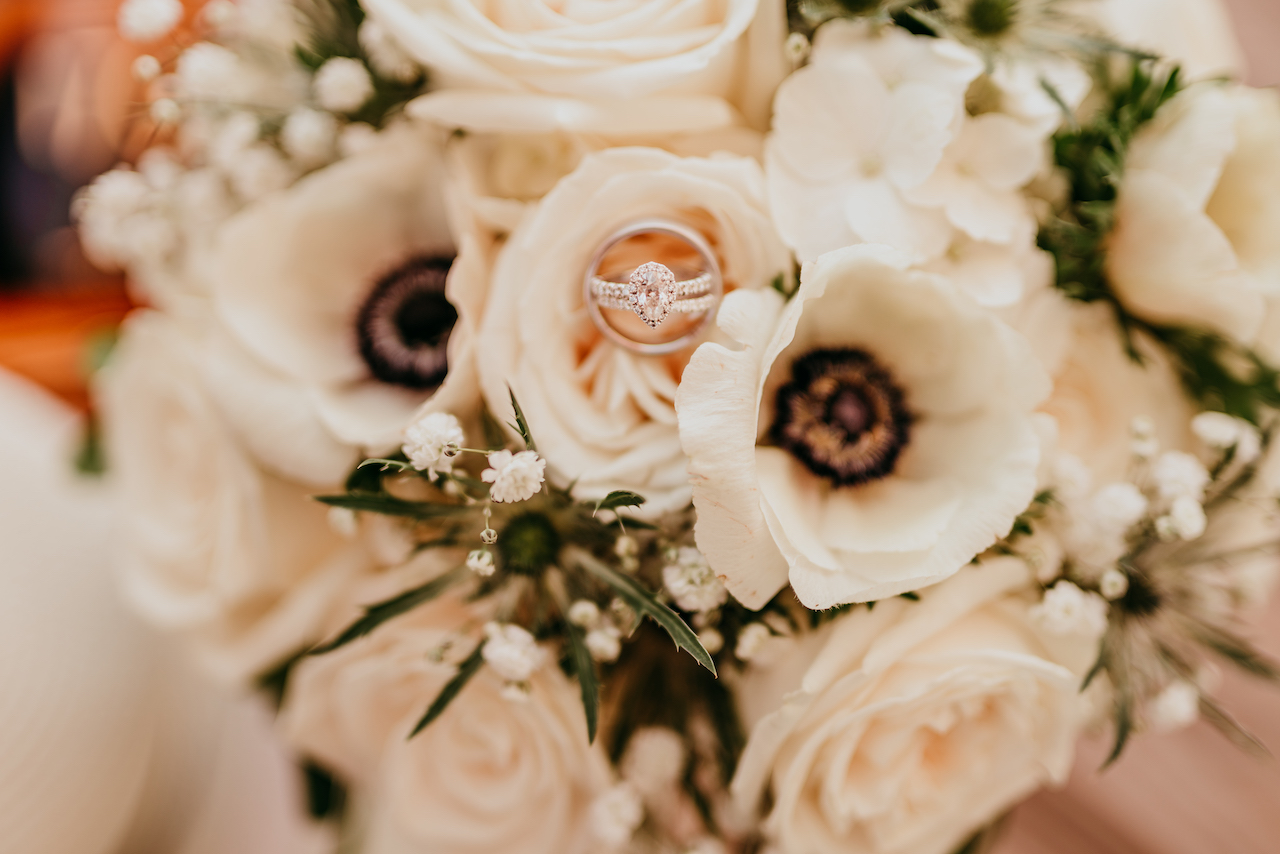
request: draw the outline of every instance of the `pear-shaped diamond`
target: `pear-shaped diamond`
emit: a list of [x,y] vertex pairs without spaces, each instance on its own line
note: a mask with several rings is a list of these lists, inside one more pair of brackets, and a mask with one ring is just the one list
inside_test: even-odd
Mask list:
[[652,328],[657,328],[666,318],[670,312],[676,297],[676,282],[674,274],[670,269],[660,263],[648,262],[636,268],[629,277],[627,294],[630,307],[642,320]]

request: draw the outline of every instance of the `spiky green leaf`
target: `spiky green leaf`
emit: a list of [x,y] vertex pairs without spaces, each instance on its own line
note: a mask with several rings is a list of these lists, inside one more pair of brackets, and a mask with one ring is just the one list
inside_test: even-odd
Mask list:
[[595,513],[604,510],[615,510],[622,507],[631,507],[643,505],[647,501],[644,497],[634,492],[623,490],[615,490],[596,502]]
[[357,493],[337,495],[316,496],[315,500],[327,505],[352,510],[413,519],[426,520],[446,518],[470,512],[473,508],[467,505],[405,500],[382,493]]
[[443,688],[407,737],[411,739],[423,730],[441,715],[480,668],[483,664],[483,649],[486,641],[481,641],[467,658],[459,666],[455,675]]
[[576,561],[586,571],[609,587],[638,614],[652,619],[666,631],[678,647],[685,650],[700,664],[713,674],[717,673],[714,662],[695,634],[674,611],[656,599],[654,595],[634,580],[622,574],[590,555],[579,550],[575,552]]
[[537,451],[536,445],[532,437],[527,420],[518,402],[513,390],[509,388],[510,401],[512,406],[516,421],[513,427],[520,435],[528,451]]
[[384,601],[365,607],[364,614],[333,639],[311,650],[311,655],[321,655],[339,648],[358,638],[368,634],[387,621],[405,613],[435,598],[466,576],[463,568],[459,567],[425,583]]
[[571,623],[566,623],[572,662],[579,683],[588,732],[589,742],[593,743],[597,733],[600,695],[600,688],[594,661],[586,644],[582,629]]
[[1259,739],[1242,727],[1236,719],[1210,698],[1202,694],[1199,703],[1201,714],[1205,720],[1217,729],[1238,747],[1256,756],[1268,757],[1272,754]]

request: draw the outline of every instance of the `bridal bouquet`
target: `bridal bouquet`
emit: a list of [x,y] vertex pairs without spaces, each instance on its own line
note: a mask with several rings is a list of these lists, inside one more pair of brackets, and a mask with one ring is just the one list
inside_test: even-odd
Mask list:
[[131,603],[183,639],[224,678],[261,686],[279,702],[279,730],[306,766],[315,815],[334,822],[349,852],[724,852],[936,854],[979,850],[1016,801],[1067,776],[1082,732],[1109,731],[1117,759],[1131,736],[1206,719],[1244,747],[1258,746],[1212,698],[1220,666],[1278,676],[1242,635],[1242,614],[1265,597],[1278,565],[1280,472],[1271,452],[1280,406],[1280,96],[1234,83],[1235,44],[1211,0],[471,0],[214,0],[189,17],[178,0],[125,0],[118,15],[123,36],[148,45],[133,67],[153,142],[134,164],[105,173],[75,203],[85,246],[97,263],[126,270],[139,303],[97,385],[107,458],[127,527],[121,577]]

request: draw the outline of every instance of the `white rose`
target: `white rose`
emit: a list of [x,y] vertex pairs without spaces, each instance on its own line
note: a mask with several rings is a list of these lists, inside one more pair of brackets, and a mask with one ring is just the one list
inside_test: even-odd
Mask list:
[[311,500],[308,491],[265,474],[243,452],[205,388],[195,357],[201,347],[198,330],[151,311],[133,315],[100,385],[108,454],[119,488],[125,531],[123,566],[127,593],[153,623],[188,634],[218,672],[233,678],[249,678],[313,642],[345,583],[367,564],[361,549],[328,529],[325,507]]
[[[485,667],[471,679],[442,715],[410,740],[407,735],[449,679],[471,644],[457,633],[471,615],[453,599],[443,599],[387,624],[374,634],[331,653],[302,661],[291,677],[282,716],[283,730],[296,747],[343,775],[373,807],[363,851],[369,854],[399,854],[411,851],[446,851],[457,854],[513,851],[528,854],[574,854],[595,851],[589,816],[590,804],[609,784],[608,764],[599,746],[589,747],[579,692],[554,666],[533,673],[526,703],[505,698],[503,679]],[[444,661],[435,655],[451,643]]]
[[1135,363],[1124,350],[1112,311],[1103,305],[1071,306],[1067,310],[1071,331],[1065,358],[1055,368],[1053,393],[1040,409],[1056,419],[1058,448],[1083,460],[1096,484],[1124,480],[1132,462],[1132,423],[1136,417],[1149,418],[1154,428],[1154,436],[1161,448],[1193,448],[1189,422],[1194,412],[1164,354],[1139,336],[1134,338],[1146,364]]
[[494,269],[477,358],[485,399],[500,420],[512,421],[508,386],[515,391],[540,452],[556,475],[576,482],[575,495],[597,499],[616,489],[632,490],[646,497],[645,512],[662,512],[686,507],[690,497],[686,462],[677,432],[674,402],[684,356],[660,358],[638,355],[613,344],[596,329],[583,307],[582,276],[597,246],[622,225],[643,217],[666,216],[698,227],[718,253],[727,288],[760,289],[788,270],[791,263],[768,218],[759,166],[747,157],[681,158],[655,149],[621,148],[590,155],[533,210],[501,250]]
[[758,127],[767,124],[771,92],[788,69],[783,52],[786,29],[783,4],[777,0],[664,0],[610,4],[548,4],[542,0],[506,0],[496,3],[437,0],[362,0],[363,7],[417,60],[427,67],[439,89],[416,102],[410,112],[453,126],[476,131],[543,131],[557,128],[617,136],[699,130],[737,123],[739,110]]
[[1273,238],[1280,226],[1280,96],[1276,92],[1235,87],[1204,86],[1191,89],[1173,99],[1133,141],[1116,208],[1116,224],[1108,245],[1107,273],[1117,296],[1134,313],[1153,322],[1208,327],[1249,345],[1257,338],[1264,317],[1266,296],[1280,291],[1280,243]]
[[1244,53],[1234,34],[1228,5],[1219,0],[1082,0],[1073,11],[1092,17],[1124,45],[1153,52],[1181,63],[1192,78],[1201,79],[1218,75],[1241,76],[1244,69]]
[[[399,444],[401,434],[420,406],[466,414],[476,408],[471,351],[485,286],[466,276],[469,288],[458,287],[458,271],[471,262],[462,256],[446,267],[455,250],[440,193],[442,170],[434,140],[402,127],[385,132],[369,149],[304,178],[294,186],[241,211],[222,227],[203,267],[220,328],[206,356],[212,390],[244,442],[266,466],[307,484],[329,485],[342,477],[360,453],[382,453]],[[416,344],[412,299],[425,299],[432,315],[418,320],[429,325],[456,311],[456,324],[424,330],[434,336]],[[430,280],[414,272],[415,258],[440,257]],[[448,268],[443,295],[437,284]]]
[[924,592],[919,604],[897,599],[845,616],[771,667],[747,670],[737,695],[751,734],[730,791],[744,808],[754,807],[764,787],[772,785],[774,807],[764,827],[785,854],[946,854],[962,844],[966,836],[1042,785],[1064,781],[1071,766],[1078,715],[1078,676],[1054,662],[1027,620],[1027,601],[1017,593],[1029,583],[1026,568],[1017,559],[1004,559],[970,568],[943,585]]
[[934,275],[906,270],[907,259],[884,246],[856,246],[828,254],[805,268],[798,294],[780,311],[775,293],[729,295],[719,315],[720,326],[745,347],[735,351],[710,342],[698,349],[687,368],[677,398],[681,439],[690,458],[698,546],[732,593],[748,607],[759,608],[790,580],[798,596],[810,609],[880,599],[944,580],[1006,533],[1034,496],[1040,445],[1030,412],[1048,392],[1048,380],[1023,338]]

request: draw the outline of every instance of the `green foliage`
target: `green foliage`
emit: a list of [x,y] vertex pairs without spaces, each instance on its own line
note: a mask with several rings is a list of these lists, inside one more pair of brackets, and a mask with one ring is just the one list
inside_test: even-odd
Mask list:
[[1105,65],[1099,65],[1105,100],[1095,116],[1085,124],[1060,131],[1053,139],[1053,159],[1071,184],[1067,204],[1057,217],[1041,227],[1038,244],[1056,258],[1056,286],[1072,299],[1084,302],[1115,301],[1105,274],[1105,242],[1114,224],[1114,208],[1128,150],[1133,138],[1182,87],[1179,67],[1166,68],[1150,60],[1132,59],[1127,77],[1109,85]]
[[74,467],[78,474],[89,477],[97,477],[102,475],[107,471],[106,458],[102,440],[101,427],[97,414],[91,411],[85,420],[81,440],[74,461]]
[[518,402],[513,390],[509,388],[509,395],[516,421],[512,428],[516,430],[521,437],[525,445],[527,450],[536,451],[537,449],[530,431],[527,420]]
[[465,577],[465,570],[460,567],[387,600],[365,607],[363,615],[331,641],[320,645],[311,651],[313,656],[328,653],[372,632],[383,623],[432,600]]
[[576,625],[566,622],[565,627],[567,632],[573,668],[579,683],[588,731],[589,741],[593,743],[597,734],[600,700],[600,687],[595,668],[595,664],[586,645],[585,638],[581,629]]
[[576,551],[575,560],[584,570],[614,590],[617,595],[639,615],[648,617],[656,622],[667,632],[678,647],[684,649],[700,664],[714,675],[717,671],[714,662],[695,634],[674,611],[659,601],[647,590],[638,583],[584,552]]
[[444,518],[472,512],[473,508],[467,505],[405,500],[383,493],[361,492],[354,492],[340,495],[315,496],[315,500],[330,506],[357,511],[372,512],[384,515],[421,520],[428,520]]
[[596,503],[593,515],[602,510],[616,510],[623,507],[642,506],[647,501],[644,497],[636,493],[624,490],[617,490],[610,493]]
[[374,89],[372,97],[350,118],[355,121],[364,122],[380,127],[409,100],[421,93],[425,85],[425,77],[406,82],[386,79],[379,75],[369,62],[358,38],[359,25],[364,21],[365,13],[357,0],[301,0],[305,7],[305,18],[311,27],[306,44],[297,46],[294,54],[301,64],[314,71],[332,58],[341,57],[358,59],[364,62],[370,74]]
[[1207,330],[1151,323],[1129,313],[1116,297],[1106,274],[1106,245],[1115,224],[1115,206],[1128,152],[1135,137],[1182,88],[1180,69],[1144,57],[1129,57],[1125,74],[1112,81],[1107,64],[1098,65],[1104,93],[1104,104],[1086,124],[1061,130],[1053,139],[1054,160],[1070,184],[1066,208],[1042,226],[1037,243],[1055,257],[1057,287],[1070,299],[1088,303],[1102,301],[1110,303],[1129,356],[1139,363],[1145,361],[1137,341],[1140,336],[1160,346],[1171,357],[1186,393],[1203,409],[1222,411],[1260,424],[1262,407],[1280,407],[1280,373],[1250,350]]
[[454,677],[447,683],[409,734],[410,740],[440,716],[483,665],[483,650],[485,642],[481,641],[467,658],[460,664]]

